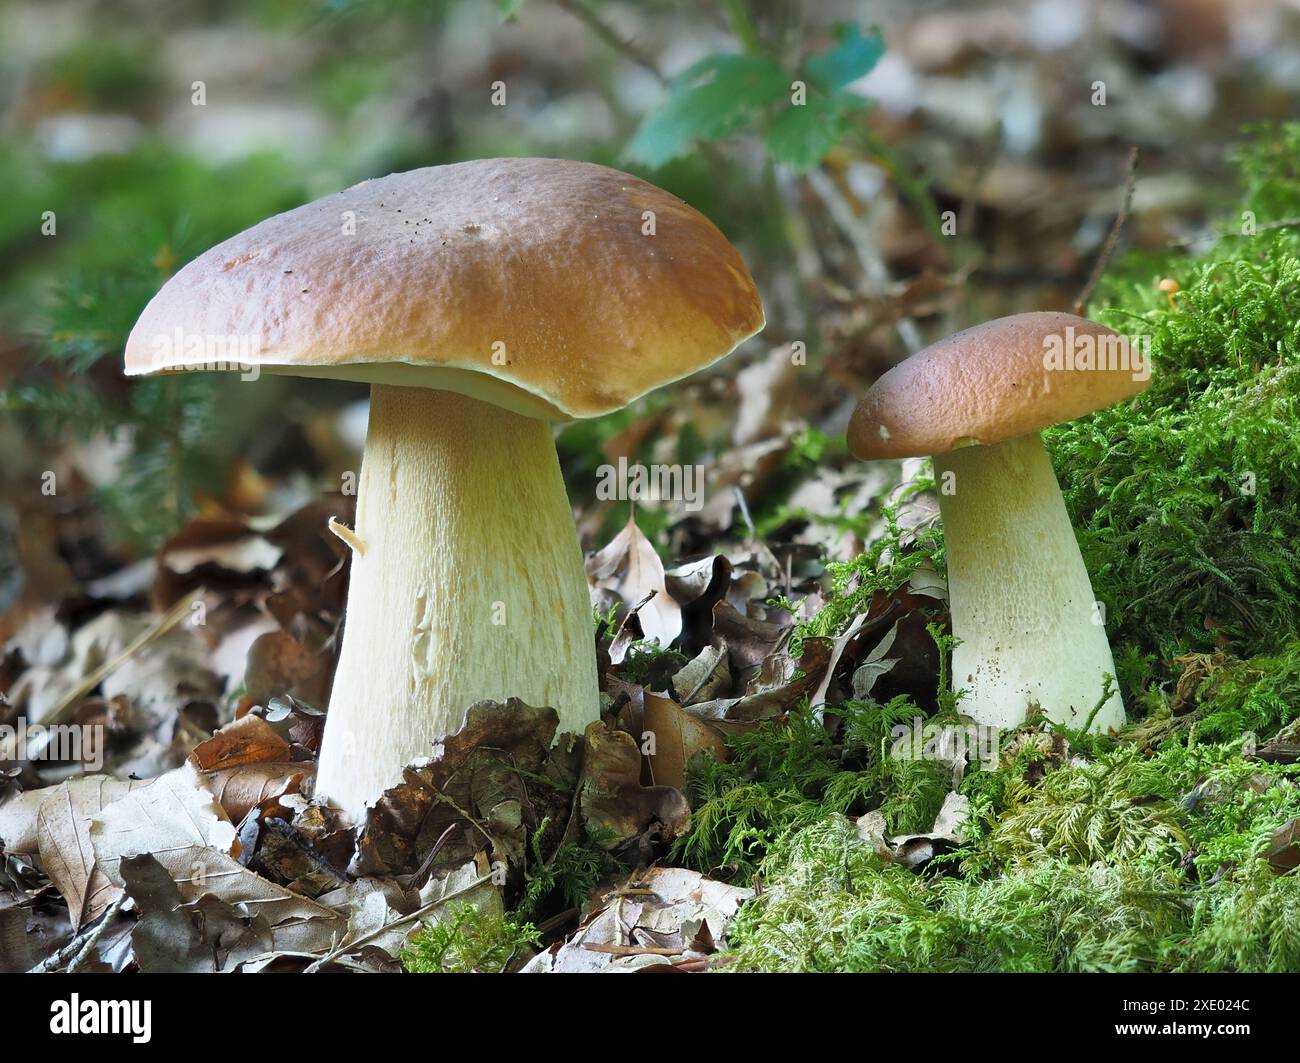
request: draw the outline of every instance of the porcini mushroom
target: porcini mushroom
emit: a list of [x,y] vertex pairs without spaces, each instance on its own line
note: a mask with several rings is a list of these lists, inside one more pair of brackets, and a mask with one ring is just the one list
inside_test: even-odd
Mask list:
[[675,197],[637,178],[598,165],[546,159],[493,159],[429,168],[372,180],[265,221],[201,255],[169,280],[143,313],[126,346],[127,374],[204,368],[207,343],[176,342],[189,337],[238,340],[259,372],[370,382],[371,410],[353,530],[339,528],[354,549],[344,631],[317,778],[317,792],[354,814],[401,778],[401,768],[461,727],[466,709],[477,700],[513,696],[558,710],[561,730],[579,732],[598,717],[598,682],[587,582],[549,423],[613,412],[646,392],[712,364],[764,325],[754,283],[738,253],[707,219]]
[[[1099,324],[1068,314],[1039,312],[1001,318],[960,332],[916,353],[885,373],[859,401],[848,428],[848,448],[861,459],[932,455],[945,539],[953,633],[960,641],[952,656],[953,688],[966,688],[961,710],[982,724],[1004,728],[1018,726],[1035,703],[1053,721],[1080,728],[1103,695],[1106,675],[1115,675],[1112,655],[1088,575],[1040,431],[1136,395],[1149,386],[1149,367],[1121,336]],[[1091,722],[1101,732],[1124,722],[1122,695],[1114,689]]]

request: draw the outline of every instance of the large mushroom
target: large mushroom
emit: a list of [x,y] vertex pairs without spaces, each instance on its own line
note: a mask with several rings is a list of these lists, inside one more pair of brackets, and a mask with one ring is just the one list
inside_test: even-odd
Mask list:
[[354,547],[344,633],[318,772],[317,792],[354,815],[400,778],[401,768],[462,726],[465,710],[477,700],[513,696],[558,710],[561,731],[579,731],[598,718],[598,681],[587,583],[550,422],[601,415],[718,360],[764,325],[759,295],[740,255],[707,219],[675,197],[641,180],[599,165],[545,159],[492,159],[424,169],[371,180],[262,222],[201,255],[170,279],[144,311],[126,346],[128,375],[213,367],[211,352],[223,342],[261,372],[370,382],[371,410],[353,530],[339,529]]
[[[1080,728],[1101,699],[1106,677],[1115,671],[1103,621],[1040,431],[1134,396],[1149,386],[1149,367],[1120,335],[1098,324],[1069,314],[1041,312],[1005,317],[959,332],[909,357],[883,375],[857,404],[847,433],[850,450],[862,460],[933,455],[945,539],[953,633],[960,641],[953,654],[953,684],[967,691],[961,709],[979,723],[1002,728],[1018,726],[1035,704],[1053,721]],[[1123,698],[1115,689],[1092,719],[1092,729],[1102,731],[1124,723]]]

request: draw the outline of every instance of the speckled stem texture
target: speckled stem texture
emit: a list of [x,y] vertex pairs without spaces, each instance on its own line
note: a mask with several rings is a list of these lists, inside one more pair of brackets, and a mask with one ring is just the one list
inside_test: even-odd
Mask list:
[[[994,445],[964,447],[934,459],[946,545],[953,632],[962,642],[953,652],[953,685],[968,692],[958,707],[981,724],[1006,728],[1022,723],[1032,703],[1038,703],[1051,720],[1080,728],[1103,693],[1104,676],[1115,671],[1108,640],[1050,460],[1037,432]],[[1117,691],[1107,700],[1093,721],[1092,729],[1104,731],[1125,721],[1122,699]]]
[[355,527],[365,552],[354,553],[341,656],[332,694],[317,779],[317,792],[354,815],[400,779],[404,764],[432,753],[438,740],[461,727],[466,709],[477,700],[515,697],[559,711],[561,732],[582,730],[598,717],[597,673],[589,597],[574,525],[549,425],[458,394],[427,389],[374,385]]

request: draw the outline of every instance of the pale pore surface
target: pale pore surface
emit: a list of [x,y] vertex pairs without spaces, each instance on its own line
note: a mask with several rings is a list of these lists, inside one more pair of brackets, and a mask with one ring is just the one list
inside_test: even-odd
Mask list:
[[[953,652],[953,687],[968,690],[958,708],[982,724],[1005,728],[1022,723],[1031,704],[1039,703],[1050,720],[1079,728],[1102,695],[1104,676],[1116,671],[1103,625],[1095,622],[1094,596],[1048,455],[1036,433],[993,445],[963,447],[934,459],[946,545],[953,632],[962,642]],[[1097,714],[1092,730],[1119,726],[1125,720],[1122,699],[1116,691]],[[945,494],[945,473],[955,473],[955,494]]]
[[559,711],[561,731],[581,731],[598,717],[597,672],[588,591],[573,520],[548,424],[451,392],[376,384],[372,389],[369,429],[358,493],[357,533],[365,552],[354,553],[341,656],[332,693],[316,791],[354,814],[400,780],[403,765],[432,753],[437,740],[460,729],[466,709],[477,700],[515,697]]

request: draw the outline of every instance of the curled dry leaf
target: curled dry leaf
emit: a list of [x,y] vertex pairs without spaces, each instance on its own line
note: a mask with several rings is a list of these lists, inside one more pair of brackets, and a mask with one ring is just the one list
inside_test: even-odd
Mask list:
[[581,813],[590,833],[600,839],[603,847],[613,850],[636,845],[648,851],[653,840],[669,841],[685,833],[690,826],[690,810],[685,798],[677,788],[665,785],[641,786],[641,751],[633,737],[625,732],[610,729],[600,720],[588,726],[584,736],[585,750],[578,799]]
[[[796,669],[763,668],[743,696],[693,704],[685,708],[691,715],[718,725],[751,725],[755,722],[775,718],[795,707],[820,683],[830,667],[832,641],[825,638],[809,638],[804,640],[801,656]],[[767,674],[779,674],[783,672],[799,676],[775,686],[769,686],[761,678]]]
[[741,905],[754,896],[754,890],[728,885],[683,868],[652,868],[636,873],[609,893],[604,901],[568,939],[540,953],[523,968],[526,973],[614,972],[640,969],[648,965],[669,965],[686,958],[704,959],[726,945],[726,936]]
[[305,782],[314,777],[315,765],[307,762],[285,762],[269,761],[219,768],[205,773],[205,782],[232,821],[238,823],[251,810],[269,799],[303,791]]
[[1271,835],[1266,853],[1266,858],[1271,868],[1279,875],[1293,873],[1300,864],[1300,818],[1293,818],[1280,826]]
[[653,736],[654,745],[650,765],[654,782],[684,791],[687,779],[687,770],[691,760],[697,753],[705,752],[719,762],[727,760],[727,750],[724,736],[715,728],[693,716],[672,699],[647,692],[644,699],[644,730]]
[[[402,782],[386,791],[368,812],[357,838],[356,854],[349,870],[356,875],[395,875],[413,872],[449,825],[457,824],[463,829],[449,841],[439,859],[442,866],[458,865],[486,846],[499,849],[502,860],[521,850],[526,834],[548,814],[558,823],[573,783],[562,764],[573,748],[563,741],[550,748],[558,725],[558,713],[549,707],[534,708],[514,698],[503,703],[482,701],[469,708],[462,730],[445,738],[435,756],[407,767]],[[554,778],[554,786],[526,784],[527,774]]]
[[290,760],[290,745],[265,719],[250,713],[224,726],[209,738],[194,748],[189,759],[192,764],[203,771],[235,767],[248,764]]
[[594,589],[612,591],[628,609],[636,608],[641,602],[638,615],[644,637],[666,647],[678,637],[682,630],[681,607],[666,589],[664,567],[653,545],[636,524],[634,512],[627,524],[608,545],[589,558],[586,563],[587,574]]
[[327,699],[331,676],[332,658],[294,637],[286,631],[280,630],[259,635],[249,649],[244,679],[247,697],[258,704],[266,704],[277,695],[290,695],[312,704],[324,704]]

